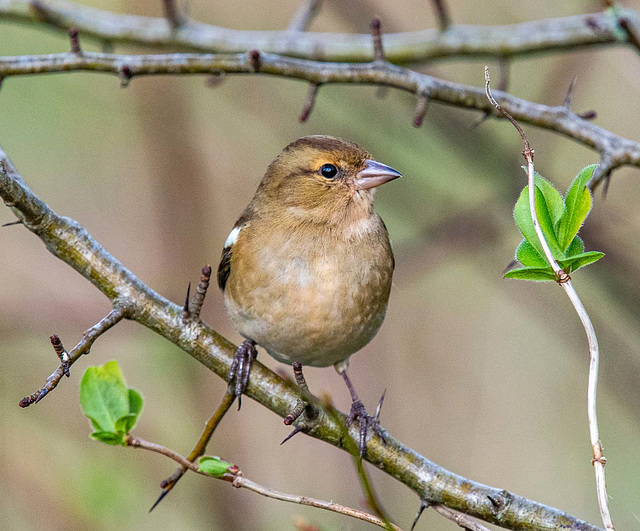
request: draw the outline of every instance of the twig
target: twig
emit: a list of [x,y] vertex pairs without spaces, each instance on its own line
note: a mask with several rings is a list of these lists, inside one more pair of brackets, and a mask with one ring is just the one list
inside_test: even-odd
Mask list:
[[197,321],[199,318],[206,294],[209,287],[212,271],[211,265],[207,265],[202,268],[201,276],[189,308],[188,309],[190,321]]
[[314,19],[318,14],[323,0],[303,0],[303,2],[292,18],[287,28],[287,31],[294,32],[307,32]]
[[308,90],[307,94],[301,113],[299,117],[299,121],[303,123],[307,121],[314,107],[316,100],[318,91],[320,86],[319,84],[311,83]]
[[386,59],[383,45],[382,41],[381,22],[378,17],[373,17],[371,24],[371,28],[373,44],[373,63],[384,63]]
[[174,30],[181,27],[185,22],[184,16],[180,13],[175,1],[176,0],[163,0],[165,16],[171,27]]
[[[331,502],[303,496],[279,492],[259,484],[243,476],[242,472],[236,467],[218,479],[230,482],[235,488],[245,488],[266,497],[282,501],[319,508],[358,519],[385,528],[384,522],[375,516],[362,511]],[[174,451],[161,445],[128,435],[126,441],[126,445],[133,448],[139,448],[161,454],[173,460],[185,468],[204,476],[212,477],[200,471],[198,465]],[[397,526],[392,526],[393,531],[401,531]]]
[[[92,37],[99,41],[205,52],[238,53],[257,48],[264,53],[279,53],[287,56],[332,61],[367,62],[373,60],[369,34],[302,33],[292,40],[290,31],[253,31],[235,30],[191,21],[176,33],[163,17],[147,17],[119,14],[67,1],[42,1],[37,2],[28,0],[0,0],[0,18],[55,27],[66,31],[75,25],[85,38]],[[568,51],[580,47],[602,45],[629,45],[618,37],[616,20],[603,12],[499,26],[474,25],[451,25],[444,40],[439,29],[426,30],[385,35],[386,59],[397,64],[403,64],[461,57],[525,56],[542,52]],[[640,27],[640,12],[619,8],[617,12],[635,28]]]
[[438,18],[439,23],[440,31],[445,32],[451,25],[451,19],[448,8],[444,0],[432,0],[431,2]]
[[523,155],[527,163],[528,179],[529,205],[534,228],[546,258],[556,275],[558,284],[563,288],[571,301],[584,327],[588,341],[590,358],[588,384],[588,396],[587,401],[589,430],[593,452],[593,463],[595,470],[598,500],[602,519],[606,529],[615,530],[610,514],[606,489],[604,468],[606,461],[603,454],[598,427],[596,404],[599,357],[599,351],[597,339],[592,323],[576,291],[572,284],[570,276],[559,266],[552,253],[538,222],[535,204],[535,173],[533,159],[533,151],[522,128],[514,118],[498,104],[492,95],[489,87],[490,81],[488,67],[485,65],[485,88],[487,97],[498,111],[502,113],[516,128],[522,139],[524,146]]
[[[125,317],[127,313],[124,307],[115,307],[109,314],[102,319],[95,325],[86,331],[83,337],[73,349],[68,353],[64,352],[59,355],[61,362],[57,369],[48,377],[44,386],[32,394],[24,398],[19,402],[19,406],[23,408],[27,407],[42,400],[48,393],[55,389],[64,375],[69,376],[69,368],[84,354],[88,354],[95,340]],[[51,337],[51,342],[58,353],[55,341],[60,342],[58,336],[55,335]],[[64,350],[61,343],[60,346]]]
[[70,49],[71,53],[76,54],[81,54],[82,52],[79,42],[79,33],[77,28],[73,27],[69,29]]
[[[0,77],[74,71],[107,72],[119,75],[125,83],[135,76],[173,74],[251,74],[274,75],[303,80],[317,84],[333,83],[368,84],[393,87],[415,95],[428,89],[430,100],[485,112],[494,111],[486,97],[484,89],[447,81],[383,62],[365,64],[353,63],[330,63],[293,59],[253,50],[247,54],[224,55],[189,54],[139,55],[106,54],[86,51],[81,57],[71,53],[10,57],[0,57]],[[607,158],[612,170],[624,165],[640,166],[640,143],[619,136],[567,110],[563,106],[551,107],[527,101],[496,90],[495,95],[500,98],[503,106],[515,119],[557,132],[597,151],[603,158]]]
[[[165,299],[142,282],[101,246],[91,235],[74,220],[57,215],[29,189],[2,150],[0,151],[0,196],[24,222],[25,226],[42,240],[48,250],[92,282],[110,300],[128,308],[128,317],[162,335],[226,381],[237,347],[201,322],[185,328],[182,319],[182,307]],[[595,531],[599,528],[559,510],[498,488],[490,487],[453,473],[430,461],[387,434],[384,443],[374,434],[368,439],[366,460],[411,488],[420,498],[441,502],[446,501],[447,506],[479,519],[510,529],[532,528],[553,529],[563,526],[588,531]],[[256,360],[252,365],[250,384],[245,394],[284,418],[295,402],[305,396],[294,384],[279,377]],[[325,406],[318,404],[320,414],[312,429],[305,433],[340,448],[342,431],[329,415]],[[504,500],[499,510],[485,501],[491,499]],[[352,427],[350,436],[357,436],[357,427]],[[343,413],[336,413],[344,424],[346,417]]]

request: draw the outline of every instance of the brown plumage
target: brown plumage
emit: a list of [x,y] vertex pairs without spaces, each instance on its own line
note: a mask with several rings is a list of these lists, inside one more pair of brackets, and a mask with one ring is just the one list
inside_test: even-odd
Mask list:
[[[270,355],[282,362],[316,366],[335,365],[341,374],[346,370],[348,358],[369,342],[376,334],[384,318],[390,291],[394,260],[385,225],[373,209],[374,187],[400,176],[398,172],[373,160],[371,155],[351,141],[325,136],[311,136],[301,138],[287,146],[268,168],[252,200],[236,223],[227,240],[218,271],[218,283],[224,294],[227,312],[236,330],[246,338],[265,348]],[[246,371],[251,359],[244,364]]]

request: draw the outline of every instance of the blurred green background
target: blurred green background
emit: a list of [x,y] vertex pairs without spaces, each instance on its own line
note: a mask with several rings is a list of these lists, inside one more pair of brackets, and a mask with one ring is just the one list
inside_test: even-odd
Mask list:
[[[384,389],[388,391],[381,422],[392,434],[433,461],[463,475],[552,505],[599,524],[586,415],[587,347],[584,332],[564,293],[556,285],[501,280],[520,238],[510,213],[523,184],[519,138],[508,123],[491,121],[472,129],[480,114],[433,104],[421,129],[411,127],[415,100],[405,93],[390,90],[382,100],[374,87],[323,86],[308,124],[297,121],[307,88],[303,82],[263,77],[228,77],[218,88],[207,88],[204,77],[139,78],[122,90],[115,76],[76,73],[5,80],[0,93],[0,143],[34,191],[59,213],[74,218],[147,284],[168,298],[181,303],[188,281],[196,281],[202,264],[216,264],[227,233],[250,198],[266,166],[288,142],[308,133],[350,137],[406,176],[378,191],[377,204],[394,242],[397,267],[387,320],[375,340],[351,360],[351,376],[370,411]],[[36,406],[21,411],[17,401],[40,387],[57,362],[47,339],[56,332],[69,349],[109,310],[108,301],[77,273],[50,255],[38,239],[18,225],[0,230],[0,516],[5,529],[292,529],[302,521],[326,529],[369,529],[365,524],[316,510],[278,502],[189,474],[152,514],[146,512],[159,493],[158,483],[176,468],[170,460],[145,452],[103,445],[89,439],[90,428],[78,404],[78,385],[84,368],[117,358],[130,385],[145,396],[145,408],[134,434],[187,454],[223,393],[225,384],[177,348],[137,324],[124,322],[101,338],[52,395]],[[640,190],[638,169],[616,170],[606,201],[599,192],[582,235],[587,249],[607,252],[603,260],[575,275],[575,284],[596,326],[602,351],[599,411],[612,513],[619,529],[639,529],[640,508],[640,346]],[[279,447],[288,431],[279,418],[248,399],[241,412],[230,411],[215,435],[209,451],[237,463],[249,478],[279,490],[363,507],[363,496],[349,455],[302,435]],[[512,63],[510,93],[552,106],[561,103],[571,80],[578,75],[574,109],[598,111],[597,123],[623,136],[638,139],[640,57],[630,48],[612,46],[529,58]],[[366,33],[371,16],[379,15],[388,32],[437,27],[430,4],[423,0],[326,2],[311,30]],[[456,23],[502,24],[597,11],[602,2],[453,1],[449,2]],[[193,18],[232,28],[282,29],[300,2],[214,2],[190,0],[188,7]],[[551,132],[525,127],[536,153],[536,169],[564,190],[581,167],[599,160],[595,153]],[[0,55],[59,52],[69,49],[65,35],[2,22],[0,26]],[[371,470],[376,490],[395,523],[408,528],[420,503],[415,494],[377,470]],[[484,61],[435,62],[420,69],[448,79],[481,86]],[[349,408],[348,392],[333,369],[308,369],[307,378],[314,393],[328,392],[343,411]],[[240,341],[225,316],[220,293],[211,289],[202,317],[227,338]],[[161,1],[84,1],[89,4],[119,12],[161,16]],[[417,529],[458,529],[437,514],[427,511]],[[259,359],[273,368],[288,369],[262,353]],[[5,208],[0,223],[15,219]],[[84,49],[99,49],[96,44],[83,40]]]

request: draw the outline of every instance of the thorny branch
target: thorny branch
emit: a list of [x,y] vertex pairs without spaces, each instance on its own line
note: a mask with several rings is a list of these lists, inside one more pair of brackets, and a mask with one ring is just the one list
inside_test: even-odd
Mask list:
[[[525,133],[519,123],[496,101],[491,92],[488,66],[485,66],[485,90],[488,99],[496,109],[500,112],[514,125],[522,139],[524,146],[523,155],[527,163],[529,206],[533,224],[535,231],[545,256],[556,275],[558,284],[564,289],[580,319],[584,327],[588,342],[590,358],[587,396],[588,421],[593,454],[593,463],[595,470],[598,502],[602,519],[606,529],[611,530],[615,529],[610,513],[605,480],[605,469],[606,459],[603,454],[602,444],[599,435],[596,404],[599,360],[599,349],[594,327],[584,306],[571,281],[569,274],[562,269],[555,259],[543,233],[538,220],[535,202],[535,175],[533,159],[534,152],[531,148]],[[568,107],[570,99],[565,103]]]
[[[257,31],[235,30],[206,24],[189,19],[175,31],[164,18],[127,15],[115,13],[61,0],[0,0],[0,19],[60,28],[66,31],[74,26],[84,35],[94,38],[100,42],[121,43],[214,53],[239,53],[253,49],[295,57],[327,61],[367,62],[373,59],[369,36],[356,34],[300,33],[292,40],[290,30],[272,31]],[[604,12],[500,26],[449,25],[445,33],[436,29],[390,34],[386,38],[387,60],[397,64],[415,63],[455,57],[511,57],[563,50],[595,45],[626,45],[629,41],[621,38],[617,19]],[[640,13],[629,9],[617,8],[617,14],[637,33],[640,26]]]
[[[82,227],[74,220],[60,216],[54,212],[29,189],[4,153],[0,149],[0,197],[11,206],[27,228],[41,239],[49,251],[87,278],[118,308],[127,308],[127,317],[151,329],[175,344],[222,378],[226,378],[237,347],[202,322],[184,324],[182,307],[167,300],[144,284],[110,254]],[[532,529],[552,530],[562,526],[573,530],[594,531],[599,528],[559,510],[522,497],[508,491],[490,487],[452,473],[430,461],[385,433],[385,442],[374,433],[367,442],[367,460],[409,487],[423,500],[441,504],[474,517],[509,529],[522,530]],[[254,362],[246,394],[284,418],[298,400],[304,398],[302,392],[258,362]],[[329,410],[327,405],[320,404],[318,417],[306,428],[306,433],[340,448],[344,448],[341,424],[346,422],[346,415]],[[359,435],[355,426],[349,430],[352,437]],[[335,414],[342,420],[339,424],[333,420]]]
[[[313,84],[369,84],[396,88],[433,101],[495,114],[493,107],[485,96],[484,89],[443,80],[379,60],[372,63],[323,63],[252,51],[248,53],[228,55],[192,54],[127,55],[85,52],[81,55],[70,53],[8,57],[0,57],[0,79],[12,76],[76,71],[99,72],[115,74],[128,82],[136,76],[172,74],[245,74],[272,75],[308,81]],[[565,105],[551,106],[530,102],[501,91],[495,91],[495,96],[500,99],[502,106],[517,120],[562,134],[598,152],[601,159],[597,174],[592,181],[594,188],[613,170],[624,165],[640,166],[640,143],[619,136],[593,123],[568,109]],[[388,37],[385,35],[385,51],[388,60]],[[417,116],[421,115],[423,108],[419,106]]]

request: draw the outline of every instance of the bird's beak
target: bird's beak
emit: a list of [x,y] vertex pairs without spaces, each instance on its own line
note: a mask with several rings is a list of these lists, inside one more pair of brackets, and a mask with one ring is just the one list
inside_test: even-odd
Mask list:
[[366,190],[376,187],[402,176],[399,172],[388,166],[371,159],[366,159],[364,168],[356,175],[355,186],[357,190]]

